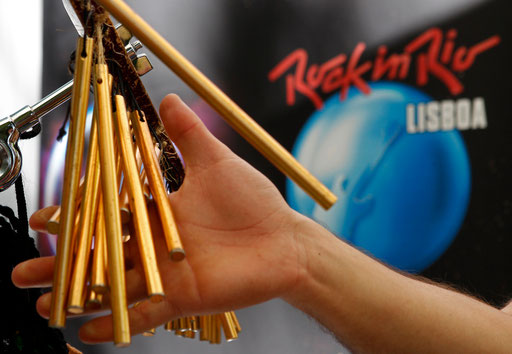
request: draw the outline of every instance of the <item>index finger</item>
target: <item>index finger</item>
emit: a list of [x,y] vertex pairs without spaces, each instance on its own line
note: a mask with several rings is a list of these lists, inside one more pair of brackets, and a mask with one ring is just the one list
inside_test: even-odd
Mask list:
[[36,231],[43,232],[47,232],[47,223],[48,221],[58,208],[58,206],[50,206],[45,208],[44,208],[37,211],[30,217],[29,224],[32,229]]

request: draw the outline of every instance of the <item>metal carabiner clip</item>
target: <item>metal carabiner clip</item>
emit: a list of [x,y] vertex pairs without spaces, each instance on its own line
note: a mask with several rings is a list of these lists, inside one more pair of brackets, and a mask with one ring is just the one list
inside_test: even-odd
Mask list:
[[18,146],[18,142],[21,134],[34,128],[39,124],[39,118],[43,116],[69,99],[73,83],[72,80],[66,84],[41,100],[33,106],[26,106],[9,116],[0,119],[0,192],[6,189],[13,184],[18,177],[20,173],[22,165],[22,156]]

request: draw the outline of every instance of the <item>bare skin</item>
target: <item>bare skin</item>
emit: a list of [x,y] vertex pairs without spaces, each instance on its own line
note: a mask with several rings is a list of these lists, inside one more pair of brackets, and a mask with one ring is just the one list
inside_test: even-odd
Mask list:
[[[319,225],[289,208],[273,184],[211,135],[195,114],[174,95],[168,95],[161,104],[160,113],[169,135],[182,152],[186,165],[186,176],[183,186],[170,197],[187,256],[183,262],[177,263],[169,261],[154,207],[150,209],[158,259],[166,294],[165,300],[159,303],[144,302],[138,307],[129,309],[132,334],[137,334],[180,316],[216,312],[244,307],[280,297],[312,316],[332,331],[343,344],[357,352],[510,352],[512,348],[512,303],[500,311],[464,295],[409,278],[393,271],[341,241]],[[20,287],[51,287],[53,268],[53,256],[23,262],[12,273],[13,282]],[[135,242],[129,241],[125,249],[125,257],[132,266],[126,273],[128,299],[132,303],[145,297],[145,283]],[[79,332],[84,342],[95,343],[112,340],[112,318],[108,315],[88,321]],[[30,224],[34,230],[43,230],[53,211],[52,207],[40,210],[31,217]],[[44,317],[48,317],[51,292],[38,299],[37,310]]]
[[505,313],[509,315],[512,315],[512,302],[510,302],[501,310]]

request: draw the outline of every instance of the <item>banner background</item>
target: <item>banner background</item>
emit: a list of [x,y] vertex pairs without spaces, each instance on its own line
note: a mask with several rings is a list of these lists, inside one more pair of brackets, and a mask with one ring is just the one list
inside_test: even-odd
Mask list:
[[[269,79],[270,71],[293,51],[302,48],[308,53],[308,65],[323,63],[343,53],[349,57],[359,43],[364,43],[366,47],[359,62],[374,61],[380,45],[386,45],[389,53],[402,53],[406,45],[429,29],[438,28],[445,33],[451,29],[457,29],[456,47],[474,45],[492,36],[500,36],[500,44],[479,55],[469,69],[455,75],[465,88],[459,95],[452,95],[445,85],[431,75],[427,85],[418,86],[414,67],[405,79],[395,81],[416,89],[437,101],[482,97],[485,101],[488,128],[461,132],[469,159],[471,178],[470,198],[462,225],[449,246],[438,259],[420,273],[428,278],[449,283],[495,304],[501,304],[512,295],[510,252],[512,248],[510,215],[512,211],[512,192],[509,182],[511,159],[508,139],[512,127],[509,119],[511,70],[510,23],[506,17],[512,6],[506,1],[465,0],[449,1],[389,0],[377,2],[366,0],[335,2],[326,0],[313,2],[253,1],[152,0],[146,3],[129,1],[136,11],[144,18],[272,135],[288,149],[293,149],[304,126],[317,109],[310,99],[295,91],[295,104],[287,105],[285,75],[272,83]],[[345,351],[331,336],[301,313],[279,300],[274,301],[237,312],[244,328],[239,341],[218,347],[170,336],[161,329],[155,338],[137,337],[125,353],[154,353],[170,350],[186,353],[335,353]],[[176,92],[200,115],[212,132],[237,153],[269,177],[286,196],[288,192],[285,178],[230,128],[198,97],[152,55],[148,53],[155,69],[142,78],[156,106],[167,93]],[[76,34],[59,2],[44,2],[44,63],[43,92],[48,93],[71,78],[66,70],[69,54],[73,51]],[[41,183],[42,187],[41,205],[58,203],[58,178],[47,179],[49,162],[55,161],[48,151],[57,149],[54,140],[66,112],[62,107],[44,122]],[[82,320],[72,320],[66,334],[73,345],[87,352],[114,352],[112,345],[90,347],[82,344],[76,339],[76,328]],[[41,237],[40,245],[50,253],[52,241]],[[319,95],[325,101],[340,90]],[[403,247],[403,243],[396,243],[396,249]],[[285,72],[292,75],[295,68]]]

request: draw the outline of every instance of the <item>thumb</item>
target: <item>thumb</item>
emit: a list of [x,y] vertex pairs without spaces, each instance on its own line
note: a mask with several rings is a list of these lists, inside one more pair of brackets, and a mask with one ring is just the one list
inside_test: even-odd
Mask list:
[[169,137],[176,145],[180,151],[184,159],[187,166],[199,164],[203,165],[212,163],[222,158],[231,153],[229,149],[211,134],[203,123],[191,109],[175,94],[169,94],[163,100],[160,106],[160,115],[164,126]]

